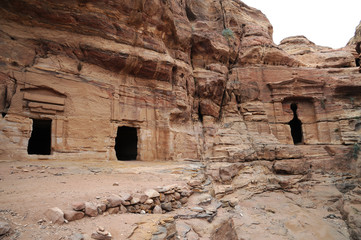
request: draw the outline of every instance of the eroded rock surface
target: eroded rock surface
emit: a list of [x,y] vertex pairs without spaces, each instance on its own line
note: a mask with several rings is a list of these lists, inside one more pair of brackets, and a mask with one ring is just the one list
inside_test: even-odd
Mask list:
[[281,41],[280,46],[281,48],[301,62],[306,66],[310,67],[319,68],[351,67],[355,67],[356,65],[354,56],[350,50],[344,49],[335,50],[331,48],[318,46],[303,36],[296,36],[294,37],[289,37]]
[[[340,165],[342,170],[356,170],[357,158],[343,159],[345,152],[352,151],[352,145],[360,143],[360,75],[356,68],[354,46],[339,50],[317,46],[303,37],[286,38],[279,47],[272,42],[272,26],[261,12],[238,1],[229,0],[215,1],[120,1],[109,4],[102,1],[65,2],[1,1],[1,86],[0,102],[3,115],[1,122],[0,158],[43,159],[135,159],[144,161],[198,159],[233,162],[261,160],[273,161],[286,160],[275,164],[276,171],[294,173],[305,172],[309,167],[328,170]],[[296,115],[300,122],[299,126],[289,125]],[[49,137],[36,140],[43,130]],[[294,142],[308,146],[304,149],[294,146]],[[290,169],[298,158],[297,169]],[[298,108],[294,112],[291,108],[292,103]]]
[[[306,238],[311,239],[357,239],[359,235],[359,220],[353,209],[359,209],[359,188],[338,190],[335,186],[351,179],[358,184],[361,171],[360,145],[361,141],[361,106],[360,43],[357,29],[355,38],[344,48],[336,50],[319,46],[300,36],[287,38],[278,46],[273,43],[271,24],[263,13],[237,0],[201,1],[190,0],[58,1],[5,0],[0,2],[0,149],[0,160],[95,160],[107,162],[121,160],[202,162],[201,167],[190,165],[180,173],[193,173],[182,179],[198,196],[177,192],[170,201],[166,190],[152,186],[144,186],[151,191],[136,196],[112,191],[107,203],[86,199],[86,203],[72,206],[92,217],[109,213],[108,219],[130,212],[146,213],[147,209],[136,209],[136,204],[153,205],[159,216],[144,216],[144,222],[136,222],[122,238],[159,239],[179,236],[190,239],[217,238],[224,233],[230,238],[257,239],[265,228],[270,239]],[[75,216],[73,212],[66,212],[66,218],[84,221],[83,214]],[[32,174],[30,169],[21,168],[10,170],[15,174]],[[162,217],[161,213],[176,209],[170,219]],[[124,187],[118,179],[112,179],[111,187]],[[96,167],[88,170],[95,175],[102,172]],[[182,204],[189,204],[189,208],[183,209]],[[43,227],[47,227],[43,221],[38,222]]]

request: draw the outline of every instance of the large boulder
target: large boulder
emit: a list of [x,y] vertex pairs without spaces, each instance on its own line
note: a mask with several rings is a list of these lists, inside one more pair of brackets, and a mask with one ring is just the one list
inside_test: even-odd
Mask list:
[[56,207],[48,209],[45,213],[45,215],[48,219],[50,221],[53,223],[59,224],[63,224],[65,220],[64,217],[64,212],[60,209]]

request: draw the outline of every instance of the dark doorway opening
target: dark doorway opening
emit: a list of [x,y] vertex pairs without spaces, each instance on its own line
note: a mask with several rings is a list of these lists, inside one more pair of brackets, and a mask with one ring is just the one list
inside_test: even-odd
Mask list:
[[51,130],[52,120],[47,120],[33,119],[33,126],[31,136],[28,143],[28,154],[49,155],[51,154]]
[[358,66],[360,66],[360,59],[358,58],[355,59],[356,66],[360,67]]
[[294,117],[293,118],[289,123],[291,129],[291,133],[293,140],[294,144],[302,144],[303,142],[302,123],[299,119],[297,115],[297,105],[296,103],[292,103],[291,105],[291,109],[293,112]]
[[118,127],[117,134],[115,141],[115,149],[116,155],[118,160],[136,160],[137,158],[137,143],[138,145],[137,129],[132,127],[131,127],[121,126],[123,127]]

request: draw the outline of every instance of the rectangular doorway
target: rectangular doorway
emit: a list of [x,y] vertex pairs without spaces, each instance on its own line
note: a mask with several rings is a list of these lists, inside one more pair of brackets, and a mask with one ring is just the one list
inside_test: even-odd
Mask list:
[[33,119],[33,123],[31,136],[28,143],[28,149],[27,147],[28,154],[46,155],[50,155],[51,153],[51,130],[52,120],[37,119]]
[[118,160],[135,160],[137,159],[138,149],[138,143],[137,128],[132,127],[120,126],[122,127],[118,127],[116,139],[115,137],[115,149],[116,155]]

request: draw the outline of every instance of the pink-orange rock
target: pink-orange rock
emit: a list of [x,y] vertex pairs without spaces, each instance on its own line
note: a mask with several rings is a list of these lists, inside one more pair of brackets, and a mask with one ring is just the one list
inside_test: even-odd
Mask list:
[[107,211],[109,214],[115,214],[119,213],[120,208],[118,207],[111,207],[113,208],[108,208]]
[[68,221],[73,221],[82,219],[84,216],[85,215],[84,212],[76,211],[68,210],[70,211],[64,211],[64,218]]
[[317,46],[313,42],[309,41],[306,37],[302,36],[296,36],[294,37],[289,37],[281,41],[280,46],[281,48],[301,62],[306,66],[311,67],[321,68],[344,67],[355,67],[355,62],[353,54],[351,52],[342,50],[336,50],[326,47]]
[[[351,160],[347,165],[342,159],[355,143],[360,144],[360,127],[359,116],[361,79],[359,71],[356,67],[360,52],[357,42],[338,50],[318,46],[301,36],[286,38],[278,47],[272,41],[273,27],[263,13],[239,1],[228,0],[180,1],[106,1],[70,2],[14,0],[0,2],[0,110],[2,114],[0,124],[0,159],[83,159],[114,160],[128,158],[144,161],[203,159],[207,162],[279,161],[275,166],[284,169],[288,160],[301,159],[316,168],[327,169],[355,170],[360,160]],[[42,121],[52,136],[40,146],[47,146],[47,151],[27,150]],[[123,126],[130,128],[127,139],[132,139],[133,152],[127,156],[121,156],[122,149],[120,130]],[[336,154],[330,154],[322,148],[329,145],[334,146]],[[289,124],[296,116],[301,123],[296,127]],[[124,199],[123,205],[130,205],[131,199]],[[291,105],[298,106],[294,113]],[[295,130],[299,137],[294,141]]]
[[55,224],[63,224],[65,220],[64,219],[64,212],[60,209],[56,207],[48,209],[45,213],[45,215],[49,221]]
[[90,202],[85,202],[85,214],[88,216],[92,217],[96,217],[98,214],[97,206],[94,203]]
[[72,206],[73,210],[78,211],[84,210],[85,208],[85,202],[76,202],[72,203]]

